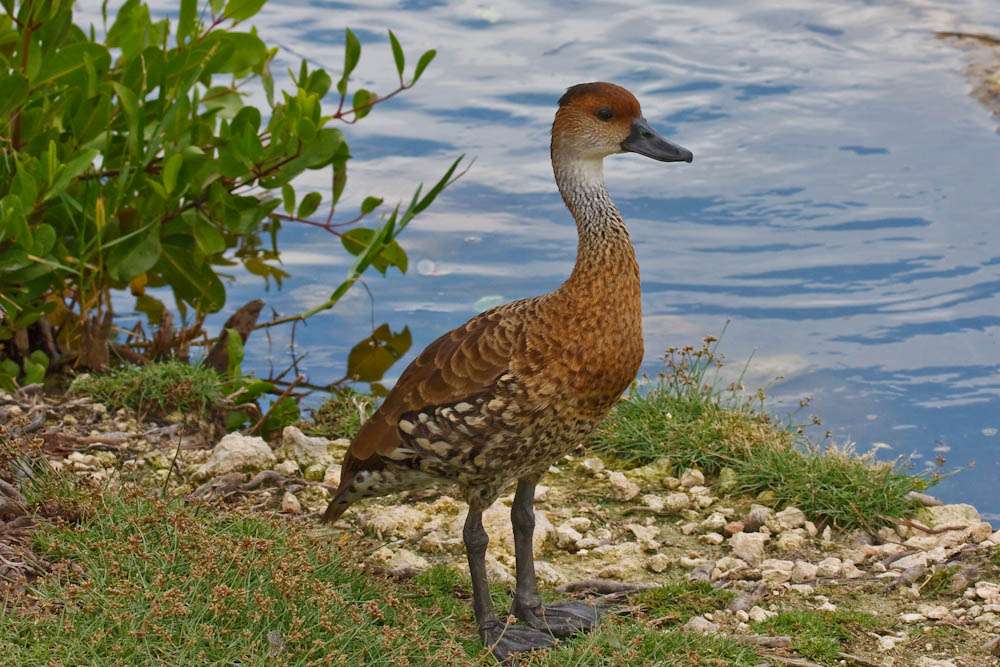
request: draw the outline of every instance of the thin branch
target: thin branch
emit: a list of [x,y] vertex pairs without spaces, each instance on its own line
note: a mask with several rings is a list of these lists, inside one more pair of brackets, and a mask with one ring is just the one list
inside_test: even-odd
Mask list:
[[247,432],[248,435],[257,432],[258,430],[266,420],[274,411],[280,402],[290,394],[295,387],[305,379],[305,375],[298,375],[280,395],[274,400],[269,408],[251,428]]

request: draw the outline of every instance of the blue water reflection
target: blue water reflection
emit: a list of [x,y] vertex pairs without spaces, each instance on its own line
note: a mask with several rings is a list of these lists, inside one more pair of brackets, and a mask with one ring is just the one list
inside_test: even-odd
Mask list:
[[[444,330],[469,318],[482,297],[520,298],[555,288],[570,271],[575,255],[575,229],[555,189],[548,163],[548,131],[556,101],[568,84],[594,80],[617,81],[635,90],[652,125],[695,152],[693,165],[664,165],[633,156],[611,157],[606,166],[609,187],[632,231],[643,275],[648,373],[658,372],[665,347],[694,343],[730,324],[722,347],[735,368],[753,354],[750,381],[771,384],[776,411],[792,410],[806,394],[838,442],[850,439],[862,450],[886,442],[880,456],[915,453],[918,468],[944,455],[946,470],[976,460],[976,466],[942,483],[939,494],[1000,515],[1000,228],[996,176],[1000,171],[1000,137],[991,114],[969,97],[962,52],[934,38],[933,31],[966,29],[1000,35],[1000,6],[992,0],[793,2],[735,1],[578,0],[570,10],[558,2],[375,2],[355,5],[304,0],[271,0],[255,22],[264,37],[287,48],[273,72],[297,66],[296,52],[337,72],[341,61],[342,27],[349,24],[366,45],[354,84],[385,92],[395,84],[384,30],[393,29],[415,62],[418,49],[437,48],[440,56],[415,89],[375,109],[363,122],[345,129],[355,159],[341,209],[346,219],[368,193],[407,200],[416,181],[433,182],[459,152],[478,157],[471,171],[405,232],[411,274],[369,277],[376,322],[411,327],[417,351]],[[285,315],[323,301],[346,268],[337,239],[318,230],[290,225],[281,232],[289,279],[281,292],[267,294],[268,305]],[[335,311],[315,318],[296,332],[297,350],[310,352],[303,365],[316,383],[342,376],[347,350],[369,330],[372,306],[364,290],[354,290]],[[271,345],[258,338],[248,358],[262,372],[288,364],[289,331],[274,330]],[[257,278],[240,276],[228,311],[263,291]],[[326,176],[304,185],[326,191]]]

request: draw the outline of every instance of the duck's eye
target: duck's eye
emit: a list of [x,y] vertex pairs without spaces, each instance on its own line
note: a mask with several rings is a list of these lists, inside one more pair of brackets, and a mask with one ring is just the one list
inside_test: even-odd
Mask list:
[[612,110],[608,108],[601,108],[596,111],[596,117],[602,121],[606,122],[612,120],[614,115]]

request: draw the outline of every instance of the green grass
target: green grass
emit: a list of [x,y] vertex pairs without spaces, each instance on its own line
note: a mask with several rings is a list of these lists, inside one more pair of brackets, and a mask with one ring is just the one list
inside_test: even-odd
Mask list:
[[691,617],[724,608],[735,596],[734,592],[714,588],[706,582],[695,582],[681,581],[643,592],[636,601],[647,607],[649,616],[658,620],[658,624],[667,627],[685,624]]
[[131,365],[102,374],[89,374],[81,376],[73,382],[70,389],[72,393],[89,396],[113,410],[124,408],[132,410],[141,416],[150,415],[164,415],[174,412],[201,414],[218,403],[222,396],[222,377],[215,370],[199,364],[189,364],[175,360],[140,366]]
[[903,498],[907,492],[925,490],[932,480],[904,473],[902,462],[884,463],[856,455],[849,447],[821,449],[808,443],[797,426],[776,423],[762,408],[765,398],[763,390],[745,399],[736,386],[718,388],[718,376],[713,374],[721,365],[711,338],[699,349],[687,348],[667,352],[667,371],[660,375],[654,387],[645,394],[634,391],[614,408],[592,438],[593,449],[621,467],[633,467],[667,456],[677,468],[698,467],[708,475],[717,475],[726,468],[734,473],[727,491],[752,495],[764,492],[777,506],[794,504],[812,517],[846,529],[862,527],[873,531],[887,522],[883,517],[903,517],[913,512],[914,505]]
[[[352,562],[359,554],[331,545],[329,538],[311,534],[283,521],[158,501],[140,495],[92,494],[86,502],[96,510],[78,526],[47,526],[35,532],[35,551],[49,560],[68,560],[81,567],[83,572],[45,579],[35,592],[40,604],[7,616],[0,626],[0,644],[5,664],[226,664],[319,663],[344,659],[350,664],[392,664],[403,655],[426,664],[467,664],[471,656],[453,637],[466,635],[468,629],[448,627],[451,615],[439,606],[414,604],[423,593],[419,586],[401,587],[366,573]],[[269,633],[277,633],[285,647],[273,658]]]
[[752,628],[757,632],[775,635],[787,635],[793,637],[793,646],[803,657],[825,664],[835,664],[839,659],[838,652],[848,651],[854,643],[868,631],[881,630],[886,629],[884,619],[864,612],[841,610],[826,612],[804,609],[781,610],[777,615],[759,623],[751,623]]
[[[0,626],[0,650],[5,665],[66,664],[233,664],[461,665],[494,663],[476,637],[468,581],[456,571],[439,565],[409,581],[394,581],[370,574],[361,567],[367,553],[347,534],[313,531],[287,520],[145,497],[141,492],[111,492],[67,482],[73,478],[54,472],[35,492],[49,491],[51,501],[88,509],[76,525],[40,523],[33,533],[33,550],[42,558],[63,564],[54,574],[34,582],[30,599],[0,601],[9,607]],[[599,630],[524,659],[523,665],[729,665],[749,667],[761,661],[754,651],[731,640],[690,635],[676,628],[664,631],[607,613]],[[649,598],[667,606],[673,600],[693,608],[700,604],[678,588],[677,595]],[[510,603],[508,592],[499,587],[492,590],[499,611]],[[718,606],[716,594],[694,588],[693,596]]]

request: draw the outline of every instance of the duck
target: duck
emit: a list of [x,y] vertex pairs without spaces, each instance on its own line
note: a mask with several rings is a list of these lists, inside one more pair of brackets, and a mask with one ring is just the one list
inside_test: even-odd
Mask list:
[[[639,269],[629,232],[606,187],[603,166],[606,156],[631,152],[662,162],[693,162],[693,152],[662,137],[649,126],[633,93],[607,81],[570,86],[559,100],[552,127],[550,153],[556,185],[576,223],[578,239],[575,265],[569,277],[555,291],[490,308],[436,339],[410,363],[373,415],[365,421],[343,457],[341,481],[323,515],[324,522],[336,522],[354,502],[367,498],[440,485],[456,486],[469,507],[462,533],[470,572],[475,620],[482,643],[502,662],[521,652],[551,647],[561,638],[593,629],[602,610],[582,600],[542,604],[535,573],[533,545],[535,487],[550,466],[575,449],[597,426],[635,378],[643,358]],[[509,485],[516,483],[510,516],[515,548],[516,582],[510,614],[520,623],[508,623],[497,616],[489,593],[485,557],[489,541],[481,516]]]

